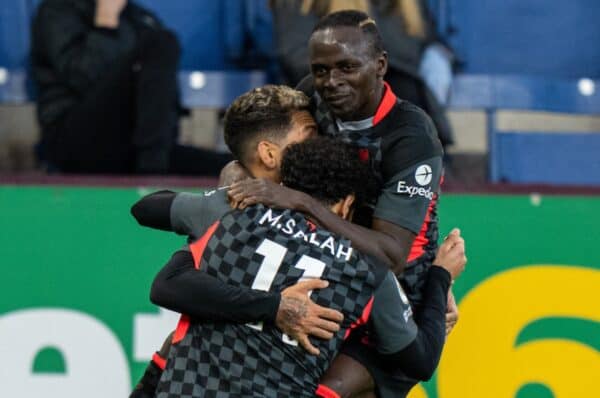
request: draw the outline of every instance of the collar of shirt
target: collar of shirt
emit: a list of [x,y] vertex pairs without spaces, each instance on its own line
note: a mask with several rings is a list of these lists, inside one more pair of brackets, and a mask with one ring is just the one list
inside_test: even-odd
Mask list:
[[337,127],[339,131],[356,131],[365,130],[373,126],[374,116],[369,118],[357,121],[349,121],[345,122],[338,119],[335,120]]

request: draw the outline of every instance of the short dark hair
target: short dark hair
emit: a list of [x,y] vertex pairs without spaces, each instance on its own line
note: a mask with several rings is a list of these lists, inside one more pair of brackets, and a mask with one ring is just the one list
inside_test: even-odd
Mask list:
[[373,55],[379,55],[385,51],[381,36],[374,20],[369,17],[369,15],[361,11],[355,10],[343,10],[329,14],[320,19],[313,29],[312,33],[329,28],[348,27],[353,27],[361,30],[369,42],[369,47],[373,49]]
[[288,187],[308,194],[325,204],[332,205],[352,194],[356,196],[355,203],[360,204],[366,199],[371,180],[368,165],[360,160],[358,149],[338,140],[329,137],[319,136],[291,145],[285,150],[281,166],[281,177],[283,184]]
[[225,142],[236,159],[246,166],[253,146],[259,140],[265,139],[277,141],[285,138],[291,126],[292,115],[298,111],[308,110],[310,101],[304,93],[283,85],[266,85],[254,89],[236,98],[227,110],[224,119],[224,136]]

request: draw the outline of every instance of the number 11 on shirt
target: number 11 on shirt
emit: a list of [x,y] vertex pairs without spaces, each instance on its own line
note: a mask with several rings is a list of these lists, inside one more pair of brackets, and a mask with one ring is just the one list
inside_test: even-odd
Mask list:
[[[271,286],[287,252],[287,248],[266,238],[259,246],[255,252],[263,256],[263,260],[260,266],[251,288],[257,290],[268,291]],[[321,261],[306,255],[303,255],[295,266],[295,267],[304,271],[299,281],[313,278],[320,279],[327,265]],[[298,345],[297,341],[284,334],[282,338],[285,343],[292,345]],[[263,322],[246,325],[260,331],[263,329]],[[309,290],[309,296],[313,292]]]

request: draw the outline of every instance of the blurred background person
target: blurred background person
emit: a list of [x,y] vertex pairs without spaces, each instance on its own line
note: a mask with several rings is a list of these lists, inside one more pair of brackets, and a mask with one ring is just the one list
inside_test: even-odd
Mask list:
[[33,76],[38,88],[38,118],[42,133],[41,152],[51,170],[69,173],[120,173],[217,175],[224,164],[230,159],[229,155],[178,145],[179,116],[182,111],[178,96],[177,73],[180,54],[180,47],[176,37],[149,11],[127,0],[45,0],[40,6],[33,22],[31,56]]

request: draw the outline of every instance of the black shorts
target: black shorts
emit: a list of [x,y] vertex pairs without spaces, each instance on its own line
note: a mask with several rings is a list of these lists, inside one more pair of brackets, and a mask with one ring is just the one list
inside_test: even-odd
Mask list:
[[357,338],[349,338],[342,347],[341,353],[349,356],[364,366],[369,372],[374,381],[376,394],[378,398],[404,398],[412,388],[419,383],[419,380],[413,379],[405,375],[399,371],[386,368],[378,354],[374,348],[362,342]]

